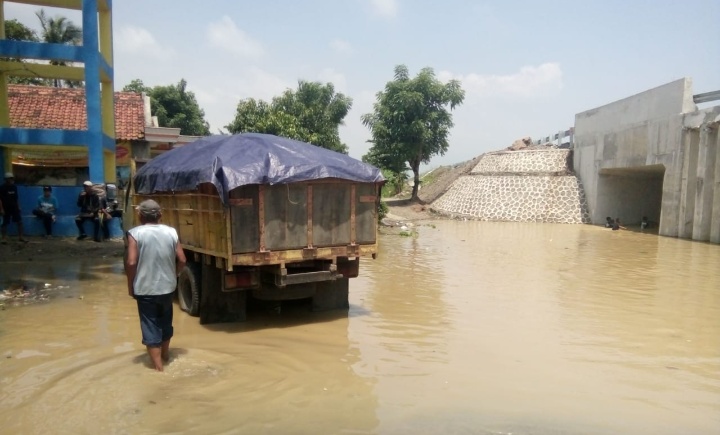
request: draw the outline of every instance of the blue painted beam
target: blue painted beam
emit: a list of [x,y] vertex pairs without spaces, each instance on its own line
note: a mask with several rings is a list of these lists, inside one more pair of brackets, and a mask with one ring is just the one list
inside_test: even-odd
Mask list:
[[12,128],[0,127],[0,144],[27,144],[50,145],[60,146],[67,145],[77,145],[82,146],[89,144],[88,132],[84,130],[69,130],[47,129]]
[[9,57],[44,60],[53,60],[79,62],[83,62],[83,54],[82,56],[83,47],[51,43],[44,43],[24,41],[4,40],[0,40],[0,57]]

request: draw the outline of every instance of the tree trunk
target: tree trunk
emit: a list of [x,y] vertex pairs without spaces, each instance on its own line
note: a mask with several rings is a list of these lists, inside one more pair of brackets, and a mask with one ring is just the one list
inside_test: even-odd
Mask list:
[[420,182],[420,176],[419,171],[420,159],[409,162],[414,175],[414,181],[411,198],[411,202],[419,202],[419,198],[418,194]]

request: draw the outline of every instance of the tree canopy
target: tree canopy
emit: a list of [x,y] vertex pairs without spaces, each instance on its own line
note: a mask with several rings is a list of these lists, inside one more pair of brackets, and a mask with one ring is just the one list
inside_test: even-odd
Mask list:
[[306,142],[342,153],[347,153],[348,147],[340,141],[339,128],[352,106],[352,99],[341,93],[336,93],[333,85],[328,83],[300,81],[296,90],[288,89],[281,95],[274,98],[270,103],[252,98],[242,100],[238,103],[235,119],[225,128],[232,133],[252,132],[272,134]]
[[[7,40],[39,42],[39,39],[35,31],[29,28],[17,20],[15,19],[4,21],[5,29],[5,36]],[[8,82],[14,84],[37,85],[45,85],[48,83],[45,79],[34,77],[20,77],[12,75],[8,77]],[[15,58],[2,58],[2,60],[21,63],[25,63],[23,60]]]
[[146,93],[151,99],[151,113],[158,118],[158,125],[162,127],[180,128],[180,134],[202,136],[210,134],[208,122],[204,118],[205,114],[198,104],[193,92],[186,90],[187,82],[183,79],[176,85],[148,87],[139,79],[135,79],[123,88],[123,91]]
[[451,110],[463,103],[464,93],[458,80],[452,80],[447,83],[439,82],[431,68],[423,68],[415,78],[410,78],[408,68],[402,64],[395,68],[394,79],[387,83],[384,90],[378,93],[373,112],[362,116],[362,123],[369,128],[372,136],[370,150],[362,159],[374,165],[397,172],[406,170],[408,164],[414,175],[414,184],[412,192],[412,200],[418,201],[418,189],[420,181],[419,167],[421,163],[428,163],[433,156],[444,154],[448,148],[448,136],[453,124]]
[[5,28],[5,38],[9,40],[39,42],[38,36],[35,31],[29,28],[17,20],[15,18],[11,20],[7,20],[4,22]]
[[[64,16],[48,17],[45,13],[44,8],[35,14],[41,23],[42,31],[41,36],[42,42],[69,45],[80,45],[82,42],[82,29]],[[54,87],[60,87],[64,85],[68,87],[83,87],[83,82],[77,81],[53,79]],[[67,65],[67,62],[54,60],[49,62],[52,65]]]

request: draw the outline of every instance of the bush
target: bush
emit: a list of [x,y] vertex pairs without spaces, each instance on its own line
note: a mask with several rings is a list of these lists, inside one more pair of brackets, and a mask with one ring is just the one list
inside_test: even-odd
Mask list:
[[378,222],[380,222],[387,214],[389,210],[387,205],[382,199],[379,203],[378,208]]
[[400,173],[396,173],[386,169],[382,169],[382,173],[387,182],[383,185],[382,192],[382,197],[391,197],[397,195],[401,193],[405,187],[408,179],[408,175],[404,172]]

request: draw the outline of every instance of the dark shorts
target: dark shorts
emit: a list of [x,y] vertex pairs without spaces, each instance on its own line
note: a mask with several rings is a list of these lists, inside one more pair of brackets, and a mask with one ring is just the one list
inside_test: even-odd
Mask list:
[[169,340],[173,335],[173,328],[172,324],[173,312],[173,293],[156,296],[136,296],[142,333],[142,343],[147,346],[153,347],[157,347],[161,346],[162,342]]
[[3,221],[2,226],[5,227],[9,225],[11,221],[15,223],[21,222],[21,215],[19,210],[15,209],[16,210],[5,210],[5,213],[3,217]]

